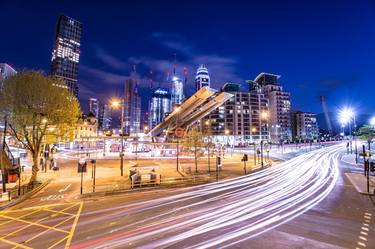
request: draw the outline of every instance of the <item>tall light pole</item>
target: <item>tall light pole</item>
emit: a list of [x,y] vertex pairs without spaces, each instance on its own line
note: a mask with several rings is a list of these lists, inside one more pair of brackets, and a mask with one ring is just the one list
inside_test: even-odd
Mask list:
[[124,100],[122,97],[121,100],[114,100],[111,102],[111,106],[115,109],[119,109],[117,108],[121,107],[121,125],[120,123],[121,134],[119,134],[121,137],[121,143],[120,162],[120,166],[121,176],[123,176],[124,157]]
[[[262,169],[264,167],[263,154],[263,149],[264,149],[263,147],[264,143],[262,133],[262,126],[260,125],[261,126],[260,129],[260,136],[261,142],[260,140],[261,146],[261,165]],[[261,114],[261,116],[259,120],[261,124],[261,120],[265,120],[268,121],[268,112],[264,111]]]

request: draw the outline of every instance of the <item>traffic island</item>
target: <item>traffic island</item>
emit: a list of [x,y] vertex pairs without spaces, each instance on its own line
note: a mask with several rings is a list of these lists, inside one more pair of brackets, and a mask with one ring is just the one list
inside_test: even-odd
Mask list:
[[345,174],[348,178],[357,191],[358,192],[365,195],[374,195],[375,185],[375,176],[370,176],[369,179],[369,192],[367,189],[367,177],[362,173],[345,173]]

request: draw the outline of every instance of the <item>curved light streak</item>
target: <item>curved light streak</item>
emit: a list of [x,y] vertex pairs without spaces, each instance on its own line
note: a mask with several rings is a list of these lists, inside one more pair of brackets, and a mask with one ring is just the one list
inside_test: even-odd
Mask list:
[[[93,216],[97,217],[86,221],[78,226],[105,220],[135,215],[142,217],[135,222],[118,227],[113,234],[100,235],[94,240],[78,243],[70,248],[118,248],[122,247],[143,248],[218,248],[230,247],[268,231],[287,222],[312,208],[327,196],[335,185],[339,175],[338,158],[345,145],[341,144],[304,154],[293,159],[270,168],[248,175],[215,183],[187,188],[173,192],[171,196],[151,200],[83,214],[88,217]],[[143,217],[143,212],[152,212],[152,217]]]

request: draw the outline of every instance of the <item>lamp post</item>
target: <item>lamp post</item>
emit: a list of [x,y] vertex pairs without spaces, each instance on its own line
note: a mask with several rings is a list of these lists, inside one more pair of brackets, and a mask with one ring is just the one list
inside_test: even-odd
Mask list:
[[120,126],[121,134],[119,134],[121,137],[121,143],[120,162],[120,166],[121,176],[123,176],[124,155],[124,116],[124,101],[122,97],[121,100],[114,100],[111,102],[111,106],[115,109],[121,108],[121,122]]
[[[207,158],[208,162],[207,160],[208,164],[208,170],[209,174],[211,172],[210,169],[210,148],[211,140],[210,136],[208,136],[207,145],[207,154],[208,154]],[[206,127],[207,134],[209,131],[210,126],[209,128],[210,123],[208,119],[205,123]]]
[[230,132],[229,129],[225,129],[226,142],[228,146],[229,144],[229,140],[228,136]]
[[[257,163],[256,158],[257,154],[256,156],[256,145],[254,140],[253,138],[254,152],[254,165],[255,167]],[[257,130],[256,129],[254,126],[251,130],[253,135],[254,134],[255,134]]]
[[264,143],[262,133],[262,123],[261,121],[264,120],[268,121],[268,113],[267,111],[263,111],[262,113],[261,111],[261,116],[259,120],[260,120],[260,139],[261,141],[260,140],[261,146],[261,165],[262,169],[264,167],[263,152]]

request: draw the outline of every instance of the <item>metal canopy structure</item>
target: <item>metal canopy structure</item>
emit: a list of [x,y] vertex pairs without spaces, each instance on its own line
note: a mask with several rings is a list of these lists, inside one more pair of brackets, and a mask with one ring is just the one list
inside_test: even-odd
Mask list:
[[174,133],[175,129],[178,127],[188,130],[191,125],[202,118],[221,105],[233,96],[232,94],[225,92],[218,92],[217,90],[207,87],[203,87],[194,94],[194,95],[185,100],[181,105],[173,110],[165,119],[151,130],[149,134],[154,137],[165,135],[167,137]]

